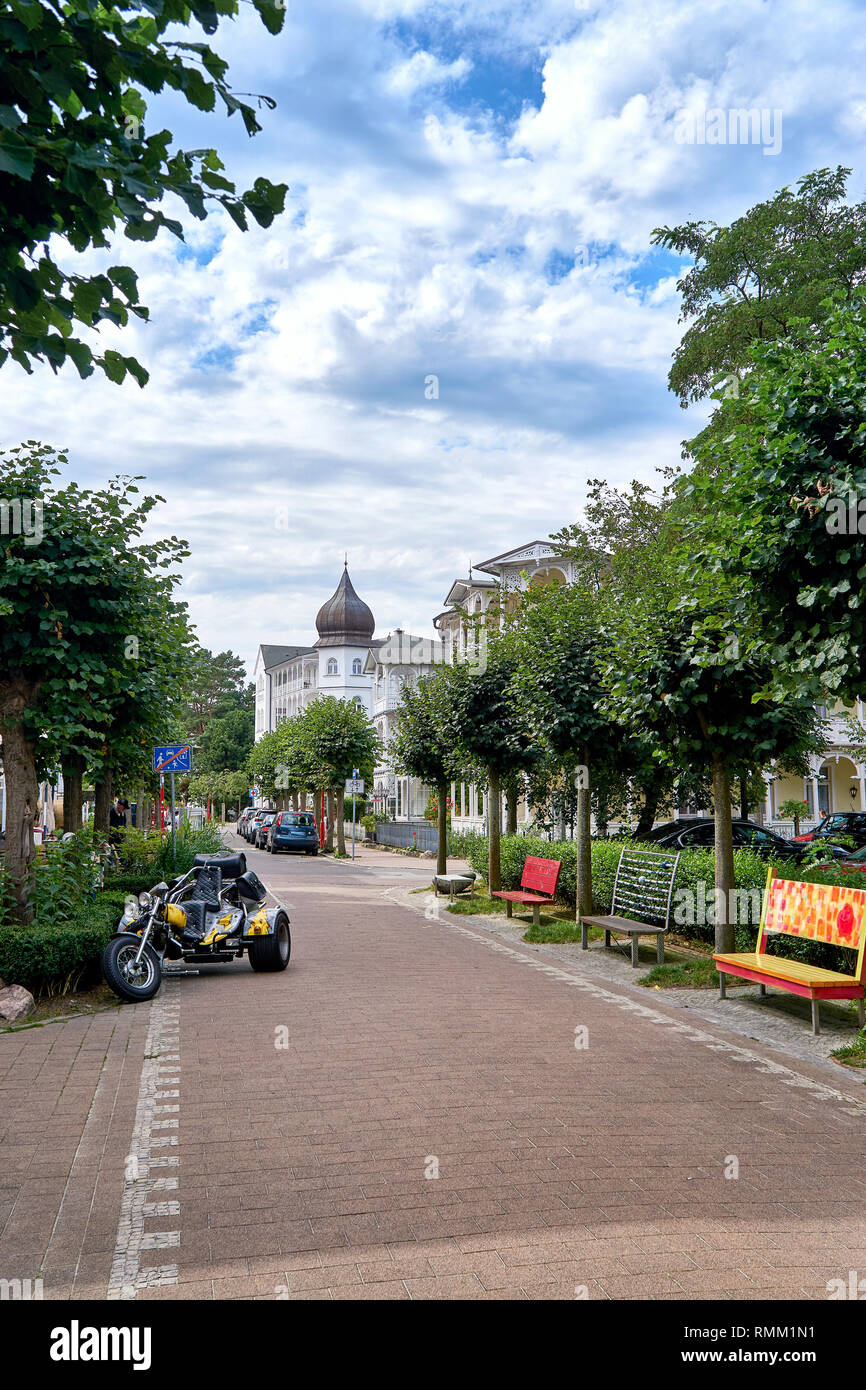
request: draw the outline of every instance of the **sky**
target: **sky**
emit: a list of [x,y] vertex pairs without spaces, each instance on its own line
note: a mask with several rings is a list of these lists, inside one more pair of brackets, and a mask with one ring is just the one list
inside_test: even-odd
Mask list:
[[[193,112],[175,94],[150,98],[145,134],[168,126],[180,147],[216,146],[239,189],[261,176],[290,185],[285,213],[270,228],[241,233],[219,211],[201,224],[184,213],[185,244],[166,233],[147,245],[119,238],[110,252],[58,253],[66,268],[97,270],[120,261],[135,266],[151,322],[100,334],[103,344],[137,356],[151,373],[146,388],[39,368],[29,378],[12,363],[0,372],[0,448],[33,438],[70,450],[70,476],[92,487],[119,473],[145,475],[147,489],[164,497],[150,529],[189,541],[182,591],[202,644],[237,651],[251,667],[259,644],[314,641],[316,612],[337,586],[346,552],[353,584],[375,613],[379,635],[399,626],[427,635],[453,580],[487,558],[547,536],[581,517],[588,477],[653,482],[707,418],[703,406],[684,412],[666,387],[671,356],[682,334],[676,281],[689,264],[651,244],[653,228],[699,218],[725,223],[817,167],[851,166],[850,198],[866,197],[866,25],[860,0],[703,0],[305,0],[287,0],[285,29],[270,37],[250,5],[209,41],[229,61],[232,86],[276,98],[252,141],[235,118]],[[700,141],[709,111],[754,107],[768,114],[759,143]]]

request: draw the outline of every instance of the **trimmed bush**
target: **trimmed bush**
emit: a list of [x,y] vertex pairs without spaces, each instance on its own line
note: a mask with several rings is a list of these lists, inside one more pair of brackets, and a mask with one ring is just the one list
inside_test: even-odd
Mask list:
[[9,983],[21,984],[37,996],[56,996],[96,984],[101,977],[101,954],[123,911],[126,895],[122,892],[106,892],[76,916],[69,918],[61,924],[0,927],[0,975]]

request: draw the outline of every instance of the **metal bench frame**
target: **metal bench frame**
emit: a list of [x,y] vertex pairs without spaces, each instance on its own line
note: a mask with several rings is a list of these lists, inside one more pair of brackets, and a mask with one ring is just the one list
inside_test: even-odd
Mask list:
[[[641,935],[655,935],[658,964],[664,963],[664,938],[670,924],[671,901],[680,855],[625,847],[620,856],[614,883],[610,915],[580,917],[582,949],[588,949],[588,928],[592,926],[603,929],[605,949],[611,947],[611,937],[628,936],[631,941],[631,963],[634,968],[639,968],[639,940]],[[623,916],[623,912],[634,916]]]

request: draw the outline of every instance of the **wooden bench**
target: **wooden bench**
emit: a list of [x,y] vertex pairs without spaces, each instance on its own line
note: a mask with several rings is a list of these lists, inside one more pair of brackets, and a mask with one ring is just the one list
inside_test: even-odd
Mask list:
[[[866,939],[866,889],[793,881],[775,877],[775,869],[771,865],[768,875],[756,952],[752,953],[721,953],[713,956],[720,978],[720,998],[726,998],[726,976],[730,974],[757,982],[764,996],[767,984],[811,1000],[813,1035],[820,1032],[819,1003],[820,999],[857,999],[859,1027],[864,1026],[864,974]],[[856,968],[852,974],[844,974],[765,952],[768,936],[779,934],[845,947],[857,953]]]
[[512,904],[532,905],[533,910],[533,924],[537,926],[540,922],[540,905],[552,904],[561,868],[560,861],[528,856],[525,861],[519,891],[496,891],[490,896],[506,900],[506,916],[512,917]]
[[631,962],[634,969],[639,967],[639,940],[642,935],[655,935],[658,964],[664,962],[664,937],[669,925],[672,892],[680,856],[639,849],[623,848],[615,877],[610,916],[580,916],[582,949],[588,949],[588,930],[591,926],[604,930],[604,947],[610,948],[612,936],[628,936],[631,940]]

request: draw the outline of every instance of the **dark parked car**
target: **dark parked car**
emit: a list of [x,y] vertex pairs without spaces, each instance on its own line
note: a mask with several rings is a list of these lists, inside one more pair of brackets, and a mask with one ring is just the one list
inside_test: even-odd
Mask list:
[[[798,861],[804,857],[807,847],[788,840],[752,822],[745,820],[733,820],[732,827],[734,848],[749,848],[769,858]],[[685,849],[695,847],[712,847],[714,843],[715,827],[712,819],[704,817],[689,820],[671,821],[653,828],[643,839],[660,848]]]
[[267,828],[264,847],[271,853],[276,853],[284,850],[302,852],[313,855],[318,854],[319,838],[313,813],[308,811],[285,811],[278,813]]
[[812,831],[804,833],[794,839],[794,843],[808,843],[818,839],[834,839],[842,835],[851,838],[857,847],[866,847],[866,813],[858,812],[837,812],[826,815]]

